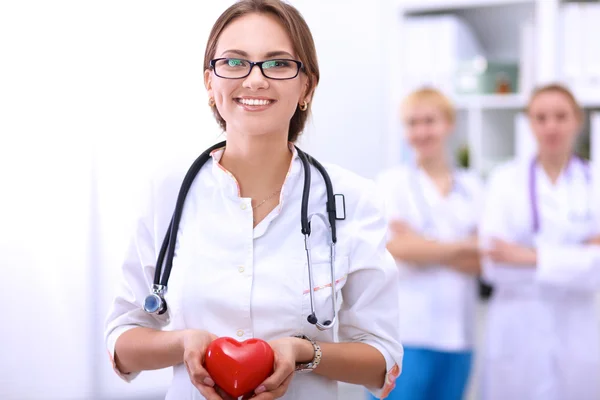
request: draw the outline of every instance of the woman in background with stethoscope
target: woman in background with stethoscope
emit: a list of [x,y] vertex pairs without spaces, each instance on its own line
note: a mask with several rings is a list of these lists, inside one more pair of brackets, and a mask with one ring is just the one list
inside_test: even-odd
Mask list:
[[415,163],[385,171],[379,178],[381,189],[385,196],[390,229],[388,248],[397,261],[401,273],[399,297],[400,309],[400,334],[405,350],[403,371],[390,398],[412,400],[461,400],[467,384],[472,358],[474,317],[478,286],[476,276],[479,272],[479,255],[477,246],[476,229],[481,192],[481,184],[477,176],[467,171],[455,169],[452,160],[447,156],[448,139],[454,128],[455,111],[450,101],[437,90],[426,88],[410,94],[404,102],[402,112],[407,140],[415,155]]
[[[240,341],[256,337],[267,341],[276,354],[273,374],[248,395],[258,400],[279,398],[337,400],[338,380],[363,385],[382,398],[390,391],[400,371],[403,350],[398,338],[397,272],[392,258],[385,248],[386,223],[372,183],[336,166],[325,167],[293,144],[304,127],[319,74],[314,42],[306,22],[295,8],[279,0],[241,0],[221,14],[209,35],[204,64],[204,77],[209,96],[209,104],[227,137],[226,142],[209,148],[194,163],[184,162],[180,170],[170,171],[152,184],[123,268],[123,279],[107,319],[106,343],[117,373],[126,380],[132,380],[140,371],[173,367],[173,382],[167,394],[168,400],[228,399],[202,365],[206,349],[216,337],[233,337]],[[334,343],[335,329],[339,339]]]
[[514,160],[496,168],[490,176],[480,233],[485,256],[483,265],[485,279],[494,285],[494,294],[490,302],[487,331],[487,340],[482,373],[482,400],[524,399],[531,400],[596,400],[600,398],[600,333],[596,295],[600,287],[600,200],[597,196],[598,187],[592,184],[592,168],[573,154],[576,138],[582,127],[583,112],[573,96],[566,88],[558,85],[549,85],[536,90],[532,96],[527,110],[530,124],[538,145],[537,155],[529,159]]

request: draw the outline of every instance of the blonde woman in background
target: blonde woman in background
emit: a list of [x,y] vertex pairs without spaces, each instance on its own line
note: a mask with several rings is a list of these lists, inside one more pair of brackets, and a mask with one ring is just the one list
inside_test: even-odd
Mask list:
[[476,233],[482,186],[479,179],[473,174],[465,170],[456,169],[447,154],[448,140],[455,127],[455,111],[450,101],[436,89],[424,88],[409,95],[403,103],[402,114],[407,141],[415,155],[415,163],[385,171],[379,178],[380,187],[385,196],[387,215],[390,224],[388,249],[395,258],[401,274],[399,295],[400,311],[400,334],[405,350],[403,373],[396,382],[396,389],[390,394],[390,399],[419,400],[460,400],[463,396],[470,372],[472,357],[474,316],[478,290],[476,275],[480,272]]
[[524,399],[531,400],[600,400],[600,336],[596,295],[600,287],[600,200],[597,187],[592,186],[592,170],[586,162],[574,156],[574,146],[583,121],[583,112],[571,92],[561,85],[550,85],[534,90],[527,110],[532,130],[537,141],[538,149],[536,156],[529,159],[511,161],[496,168],[490,176],[480,231],[482,243],[486,250],[483,266],[485,279],[494,285],[494,294],[490,303],[487,332],[487,344],[483,361],[482,400]]

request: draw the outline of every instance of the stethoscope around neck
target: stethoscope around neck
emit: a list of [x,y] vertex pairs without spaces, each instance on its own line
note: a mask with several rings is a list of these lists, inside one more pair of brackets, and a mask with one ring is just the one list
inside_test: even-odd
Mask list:
[[[295,147],[303,166],[304,174],[304,182],[300,214],[301,232],[304,237],[310,288],[310,312],[307,321],[321,330],[331,329],[337,321],[337,304],[335,270],[335,246],[337,241],[336,220],[345,220],[345,204],[343,195],[339,194],[334,195],[331,179],[323,166],[315,158]],[[213,151],[225,146],[227,142],[223,141],[211,147],[205,151],[197,158],[189,169],[184,178],[179,191],[174,212],[166,233],[159,253],[151,292],[145,299],[143,307],[146,312],[159,315],[164,314],[168,308],[165,296],[172,267],[179,226],[186,197],[195,178],[203,166],[209,159]],[[314,294],[314,282],[311,253],[311,221],[316,216],[329,226],[330,238],[330,265],[332,296],[331,302],[333,314],[333,319],[320,322],[316,314]],[[327,217],[318,213],[308,216],[308,205],[311,181],[311,164],[319,171],[325,183],[327,200],[326,205]],[[339,198],[343,209],[338,212],[336,202]]]

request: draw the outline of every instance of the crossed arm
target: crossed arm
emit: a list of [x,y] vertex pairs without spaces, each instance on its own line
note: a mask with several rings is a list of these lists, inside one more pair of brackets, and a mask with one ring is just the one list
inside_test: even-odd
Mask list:
[[392,239],[387,244],[388,251],[397,259],[419,266],[427,266],[433,264],[444,265],[455,270],[466,274],[477,275],[480,273],[480,256],[476,236],[452,242],[443,242],[427,238],[412,229],[405,223],[398,221],[391,221],[390,228],[393,233]]

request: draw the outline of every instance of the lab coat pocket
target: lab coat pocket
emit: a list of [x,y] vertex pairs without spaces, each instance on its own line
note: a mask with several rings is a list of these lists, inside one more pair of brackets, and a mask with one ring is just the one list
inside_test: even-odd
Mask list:
[[312,286],[310,282],[307,263],[305,263],[303,283],[303,311],[304,329],[305,333],[311,333],[315,336],[319,332],[315,326],[307,321],[307,317],[311,314],[311,289],[314,297],[314,311],[320,323],[333,320],[334,315],[333,308],[333,288],[335,285],[335,295],[336,309],[339,311],[342,302],[341,291],[345,284],[349,270],[349,261],[347,256],[337,256],[334,263],[333,279],[332,280],[331,264],[329,260],[323,260],[321,259],[312,261]]

